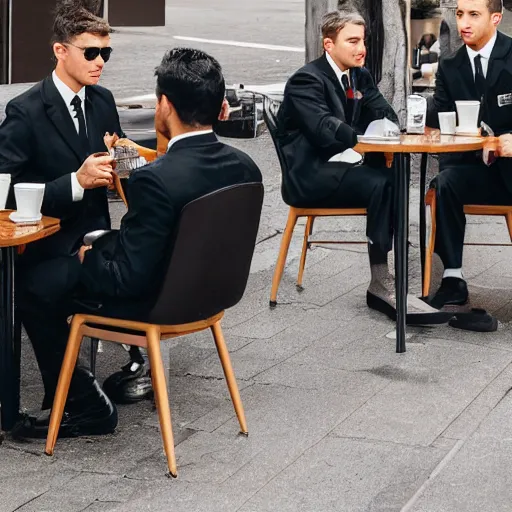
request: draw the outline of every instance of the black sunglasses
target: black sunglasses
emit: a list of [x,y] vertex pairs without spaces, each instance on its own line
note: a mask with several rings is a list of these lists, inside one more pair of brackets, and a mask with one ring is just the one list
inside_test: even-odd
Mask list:
[[83,51],[84,57],[87,61],[92,61],[96,59],[100,54],[105,63],[109,61],[113,48],[111,47],[80,47],[75,45],[71,43],[66,43],[77,48]]

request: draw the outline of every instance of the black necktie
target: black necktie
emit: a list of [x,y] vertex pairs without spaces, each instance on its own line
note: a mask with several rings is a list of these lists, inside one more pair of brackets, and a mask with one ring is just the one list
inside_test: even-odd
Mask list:
[[86,155],[88,155],[90,150],[89,146],[89,142],[87,134],[85,121],[84,114],[82,107],[82,101],[78,95],[76,95],[71,102],[75,112],[75,116],[78,120],[79,129],[78,134],[80,141]]
[[342,74],[341,78],[341,82],[343,86],[345,92],[346,102],[346,119],[349,125],[352,121],[353,109],[353,105],[354,99],[349,97],[350,86],[348,77],[346,74]]
[[475,84],[479,99],[481,100],[484,95],[486,86],[486,82],[485,77],[483,71],[481,60],[481,55],[479,54],[474,58],[475,72]]

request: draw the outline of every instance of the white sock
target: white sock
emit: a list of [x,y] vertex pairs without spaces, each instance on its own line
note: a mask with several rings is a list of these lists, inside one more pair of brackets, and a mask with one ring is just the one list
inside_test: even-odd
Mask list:
[[445,269],[444,271],[443,278],[452,277],[463,279],[462,268],[457,268],[459,269]]

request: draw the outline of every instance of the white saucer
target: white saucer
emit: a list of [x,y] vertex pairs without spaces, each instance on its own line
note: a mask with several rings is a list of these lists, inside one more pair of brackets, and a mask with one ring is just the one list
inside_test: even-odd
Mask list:
[[401,139],[400,140],[400,136],[371,136],[359,135],[358,138],[358,142],[365,143],[387,143],[392,142],[399,143]]
[[12,222],[19,224],[33,224],[38,222],[42,219],[42,215],[41,213],[34,217],[24,217],[20,216],[18,212],[14,211],[15,212],[10,213],[9,218]]
[[480,134],[480,132],[478,128],[474,129],[476,130],[472,130],[462,129],[463,128],[457,126],[455,131],[456,135],[475,136],[479,136]]

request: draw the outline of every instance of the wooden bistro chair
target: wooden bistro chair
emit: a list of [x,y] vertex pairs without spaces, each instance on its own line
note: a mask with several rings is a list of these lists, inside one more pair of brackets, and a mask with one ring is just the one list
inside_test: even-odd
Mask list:
[[211,329],[242,433],[247,435],[248,431],[241,399],[220,324],[225,310],[240,302],[246,287],[260,219],[263,197],[263,186],[260,182],[231,186],[204,196],[187,204],[182,211],[176,232],[174,247],[158,298],[146,322],[109,318],[86,314],[77,314],[72,318],[70,333],[52,409],[45,453],[52,456],[57,438],[71,379],[83,336],[147,348],[151,370],[151,375],[165,452],[171,477],[177,477],[177,471],[170,412],[164,367],[160,345],[162,340]]
[[[367,212],[366,208],[301,208],[290,206],[287,222],[283,234],[278,257],[273,277],[269,304],[273,309],[277,304],[277,294],[284,270],[287,256],[296,223],[300,217],[307,217],[296,286],[298,291],[303,291],[302,283],[308,248],[315,244],[367,244],[367,241],[355,241],[309,240],[312,234],[315,217],[340,216],[366,216]],[[281,103],[264,96],[264,104],[263,113],[266,124],[274,144],[282,171],[286,170],[286,163],[277,143],[277,112]],[[388,167],[392,162],[392,154],[391,159],[386,155]]]
[[[430,283],[431,279],[433,255],[435,246],[436,228],[436,198],[435,189],[432,188],[427,191],[425,198],[425,205],[430,207],[431,227],[430,234],[427,245],[425,261],[424,277],[423,284],[423,296],[428,297],[430,290]],[[482,205],[464,205],[464,214],[470,215],[505,216],[511,243],[465,243],[465,245],[490,246],[512,246],[512,206]]]

